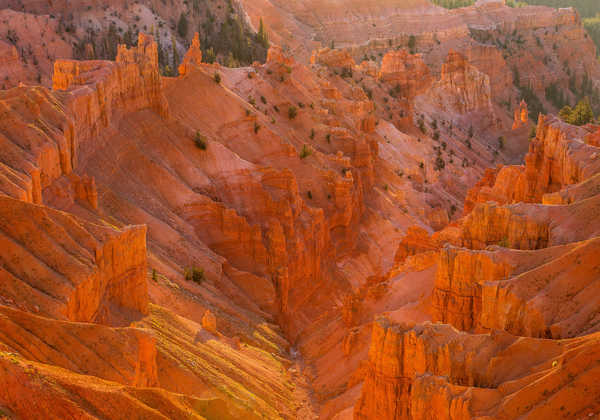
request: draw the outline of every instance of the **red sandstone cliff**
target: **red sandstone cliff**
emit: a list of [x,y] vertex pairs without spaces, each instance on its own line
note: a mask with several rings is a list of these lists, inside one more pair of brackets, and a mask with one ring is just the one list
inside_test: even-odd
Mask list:
[[432,77],[429,70],[419,54],[409,54],[405,49],[395,51],[390,51],[383,57],[379,74],[379,78],[394,88],[399,89],[401,94],[411,99],[426,90],[432,82]]
[[597,148],[584,143],[580,140],[588,133],[586,129],[570,126],[561,121],[556,117],[547,117],[541,116],[539,120],[536,136],[531,140],[524,166],[508,166],[487,174],[486,178],[468,193],[465,205],[465,213],[469,212],[477,202],[495,201],[501,203],[529,202],[534,203],[542,202],[544,194],[556,193],[563,188],[573,184],[577,184],[595,175],[600,169],[600,160],[596,159]]
[[[374,323],[366,377],[361,396],[354,409],[354,419],[427,419],[432,417],[444,419],[469,419],[478,416],[489,416],[493,418],[515,418],[522,415],[541,416],[561,413],[565,417],[594,413],[598,408],[597,394],[598,386],[593,379],[598,368],[593,360],[598,357],[598,337],[596,333],[585,338],[552,342],[536,339],[523,339],[504,333],[473,335],[458,332],[448,325],[426,324],[411,328],[381,319]],[[586,388],[589,393],[583,394],[575,401],[566,397],[574,384]]]

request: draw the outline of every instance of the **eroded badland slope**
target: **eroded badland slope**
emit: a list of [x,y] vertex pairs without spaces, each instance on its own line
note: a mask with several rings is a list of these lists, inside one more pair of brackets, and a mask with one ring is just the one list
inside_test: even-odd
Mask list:
[[[593,46],[573,9],[511,8],[497,1],[480,1],[476,6],[448,11],[424,1],[243,1],[226,10],[206,5],[218,23],[229,15],[243,16],[248,29],[266,23],[272,40],[265,60],[243,68],[206,63],[206,33],[178,35],[177,18],[187,12],[196,26],[204,24],[203,4],[151,2],[0,2],[0,27],[10,31],[0,45],[0,179],[0,417],[11,419],[406,419],[594,418],[600,411],[600,155],[598,125],[571,126],[553,115],[554,105],[543,93],[552,84],[573,101],[581,85],[597,87],[600,70]],[[125,30],[136,22],[137,38],[114,47],[114,60],[96,60],[112,53],[112,43],[98,43],[114,17]],[[164,76],[164,38],[171,35],[180,57],[176,76]],[[93,39],[84,38],[91,24],[97,31]]]

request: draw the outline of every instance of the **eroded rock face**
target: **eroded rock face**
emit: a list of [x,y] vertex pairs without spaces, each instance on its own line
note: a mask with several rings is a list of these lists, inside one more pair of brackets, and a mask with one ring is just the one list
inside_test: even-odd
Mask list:
[[202,52],[200,46],[199,34],[196,32],[193,39],[189,49],[183,59],[182,63],[179,67],[179,74],[182,76],[191,71],[190,66],[197,66],[201,65],[202,61]]
[[[556,342],[527,338],[523,339],[504,333],[474,335],[458,332],[446,324],[424,324],[411,328],[379,318],[374,324],[367,371],[360,398],[354,408],[354,419],[427,419],[433,417],[447,419],[470,419],[476,416],[488,415],[512,418],[517,415],[539,415],[568,400],[563,400],[559,403],[547,402],[547,386],[555,384],[552,392],[556,397],[569,395],[571,380],[588,384],[595,396],[599,386],[592,382],[588,369],[597,370],[592,361],[598,354],[597,333],[585,338]],[[576,410],[592,411],[598,406],[593,396],[589,395],[578,401]],[[529,402],[544,401],[543,407],[533,404],[522,404],[524,398]],[[528,386],[510,387],[510,382],[517,381]]]
[[203,316],[202,319],[202,327],[213,334],[217,334],[217,320],[214,314],[208,310],[207,310]]
[[474,249],[482,249],[489,245],[496,244],[506,247],[526,250],[543,248],[548,245],[549,237],[549,221],[542,218],[538,219],[528,213],[520,213],[517,207],[502,207],[489,203],[477,205],[465,219],[463,226],[463,242],[465,246]]
[[519,107],[515,109],[514,114],[514,120],[513,124],[512,129],[515,130],[519,128],[528,123],[528,110],[527,103],[523,100],[519,103]]
[[21,61],[17,50],[15,46],[3,41],[0,41],[0,88],[7,89],[15,86],[21,78],[29,78],[29,72]]
[[432,81],[432,77],[428,68],[420,54],[411,54],[404,49],[396,51],[390,51],[383,57],[379,77],[383,81],[393,87],[399,86],[399,94],[412,99],[417,95],[425,91]]
[[[597,272],[597,259],[599,244],[598,237],[590,240],[544,250],[547,253],[553,253],[552,259],[545,259],[546,263],[514,276],[485,283],[481,289],[482,300],[481,325],[492,330],[504,330],[516,335],[551,338],[557,339],[586,334],[598,330],[598,317],[588,305],[597,300],[594,290],[598,287]],[[527,266],[526,262],[518,266],[520,271]]]
[[[418,1],[398,5],[387,2],[346,2],[370,17],[360,20],[336,3],[306,3],[332,12],[322,25],[334,34],[367,27],[372,35],[396,27],[415,28],[415,49],[431,53],[415,56],[401,50],[385,56],[380,75],[374,61],[356,67],[352,58],[370,46],[315,52],[315,66],[306,67],[275,45],[269,51],[267,64],[238,69],[203,64],[197,37],[180,68],[184,77],[159,79],[154,41],[143,35],[135,49],[119,48],[117,62],[62,62],[57,67],[55,91],[23,88],[2,95],[7,123],[2,128],[0,192],[26,203],[26,219],[7,218],[0,230],[11,253],[0,257],[5,276],[6,304],[37,315],[4,312],[0,328],[0,351],[21,352],[19,359],[0,364],[0,384],[16,389],[19,395],[0,393],[0,402],[27,418],[25,394],[44,404],[54,399],[61,417],[86,416],[90,410],[114,418],[101,404],[145,416],[148,406],[170,418],[186,417],[199,406],[198,396],[220,396],[222,411],[201,414],[209,418],[328,418],[332,417],[446,419],[547,417],[561,409],[548,392],[575,414],[595,407],[594,399],[573,401],[572,379],[588,389],[595,374],[597,317],[597,226],[585,226],[598,207],[594,165],[585,168],[589,177],[573,179],[570,190],[553,162],[571,146],[554,153],[551,131],[542,147],[536,138],[530,165],[550,175],[531,188],[527,166],[490,170],[469,197],[464,220],[454,214],[466,187],[489,162],[475,139],[473,150],[450,136],[466,134],[470,121],[494,120],[490,97],[511,100],[515,93],[507,63],[495,47],[468,39],[470,29],[481,21],[493,28],[506,21],[499,34],[528,27],[541,33],[559,21],[558,37],[570,34],[576,44],[581,37],[569,12],[540,10],[541,16],[485,1],[465,10],[449,12]],[[453,115],[439,120],[449,164],[444,173],[430,169],[432,138],[414,136],[410,124],[415,96],[430,125],[437,111]],[[73,351],[97,350],[98,357],[124,357],[111,370],[94,357],[87,372],[63,339],[76,331],[86,337]],[[27,362],[52,383],[73,390],[59,394],[28,379]],[[376,322],[371,352],[365,361],[372,320],[382,311],[408,325]],[[405,46],[409,37],[377,41],[382,52]],[[520,339],[495,330],[526,336],[560,338],[587,335],[567,342]],[[566,357],[571,375],[549,370],[548,366],[573,349]],[[540,204],[514,204],[531,191],[543,191]],[[94,338],[92,321],[130,326],[126,328],[104,328]],[[447,325],[418,324],[431,319],[471,332],[492,331],[488,336],[459,332]],[[191,281],[182,274],[191,267],[202,267],[204,275]],[[450,164],[448,147],[467,162],[462,168]],[[582,152],[559,165],[583,168]],[[127,225],[148,225],[148,249],[142,249],[141,228]],[[21,335],[38,342],[44,354],[34,354]],[[545,85],[528,71],[523,78],[539,89]],[[39,362],[66,368],[64,375],[38,366]],[[354,78],[335,76],[337,69],[354,71]],[[82,373],[108,380],[108,384],[76,376]],[[129,387],[163,387],[161,394]],[[537,62],[525,54],[519,68]],[[289,352],[292,341],[306,361]],[[484,203],[496,196],[507,197],[497,205]],[[411,13],[380,14],[393,7]],[[285,13],[294,13],[298,3],[288,2]],[[450,46],[460,48],[442,64]],[[89,402],[82,408],[75,403],[83,394]],[[357,28],[338,22],[344,14]],[[507,134],[513,116],[503,115]],[[173,406],[164,411],[161,397]],[[30,202],[65,210],[65,214]],[[398,85],[398,98],[388,93]],[[69,320],[85,321],[82,328]]]
[[579,183],[591,177],[600,170],[600,160],[596,159],[598,149],[585,143],[580,140],[589,133],[586,128],[581,128],[568,125],[561,121],[556,117],[541,116],[539,119],[536,137],[532,139],[525,160],[525,166],[506,166],[500,169],[488,172],[482,181],[469,191],[465,208],[465,214],[473,207],[473,203],[479,202],[494,201],[500,203],[511,203],[520,202],[541,203],[544,195],[555,193],[567,186]]
[[478,326],[482,308],[481,286],[486,282],[505,278],[513,271],[513,267],[505,262],[497,261],[493,254],[482,251],[474,251],[449,247],[440,250],[440,261],[436,275],[435,286],[432,298],[433,320],[450,324],[463,331],[468,331]]
[[126,385],[142,387],[159,387],[156,358],[156,340],[148,331],[132,328],[113,328],[87,323],[76,323],[54,320],[7,307],[0,306],[0,327],[2,331],[1,345],[5,351],[15,352],[32,361],[61,367],[82,374],[94,376]]
[[337,69],[347,69],[351,70],[355,65],[355,62],[348,52],[342,49],[335,49],[325,48],[313,52],[310,61],[311,64],[318,64]]
[[442,66],[440,79],[433,84],[420,100],[422,107],[431,106],[441,110],[459,115],[475,112],[480,112],[493,121],[495,118],[491,100],[492,96],[489,76],[470,64],[460,52],[450,51],[445,62]]
[[401,264],[409,257],[418,254],[433,251],[438,249],[438,245],[434,239],[432,239],[428,232],[420,226],[411,226],[402,240],[399,245],[395,255],[395,264]]
[[[0,122],[0,191],[4,194],[27,202],[42,203],[42,191],[63,175],[71,174],[73,167],[73,161],[75,154],[73,142],[73,128],[57,97],[42,87],[23,87],[0,92],[0,101],[2,108]],[[29,150],[28,154],[22,151]]]
[[90,141],[101,129],[105,128],[116,118],[115,111],[128,112],[144,109],[151,109],[164,118],[168,118],[169,112],[158,70],[158,54],[157,45],[151,36],[140,33],[137,46],[129,49],[124,45],[119,46],[115,62],[95,61],[57,60],[54,67],[53,91],[67,91],[67,107],[73,117],[74,132],[72,141],[74,149],[73,165],[76,166],[78,161],[86,158],[92,148]]
[[[12,306],[61,319],[84,322],[119,323],[121,318],[128,318],[136,313],[146,314],[148,310],[148,300],[146,280],[146,226],[134,226],[119,230],[87,223],[67,214],[0,195],[0,206],[2,229],[4,241],[1,259],[2,291],[3,299]],[[42,231],[37,226],[45,226]]]

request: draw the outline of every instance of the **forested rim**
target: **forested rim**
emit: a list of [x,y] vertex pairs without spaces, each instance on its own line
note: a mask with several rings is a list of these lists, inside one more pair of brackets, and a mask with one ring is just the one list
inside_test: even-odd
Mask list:
[[[600,51],[600,0],[506,0],[506,4],[511,7],[521,7],[529,5],[540,5],[558,8],[569,7],[575,7],[578,11],[583,20],[584,26],[587,32]],[[474,4],[476,0],[430,0],[436,5],[450,9],[452,9],[469,6]]]

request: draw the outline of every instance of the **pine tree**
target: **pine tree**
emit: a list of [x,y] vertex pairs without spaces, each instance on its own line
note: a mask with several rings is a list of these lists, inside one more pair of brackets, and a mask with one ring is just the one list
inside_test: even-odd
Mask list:
[[563,121],[567,122],[571,119],[570,118],[572,112],[572,108],[568,105],[565,105],[559,112],[559,116]]
[[257,40],[264,48],[268,48],[269,46],[268,34],[266,32],[262,18],[260,18],[259,29],[257,36]]
[[186,18],[184,14],[182,13],[181,13],[179,21],[178,20],[177,30],[181,38],[186,38],[188,31],[188,23]]
[[570,123],[579,126],[584,125],[590,123],[594,119],[594,115],[588,98],[585,98],[579,102],[573,110]]
[[155,28],[154,36],[157,44],[158,57],[159,67],[161,68],[165,66],[167,64],[164,56],[164,52],[161,44],[160,35],[158,28]]
[[213,48],[212,47],[208,49],[207,49],[204,55],[204,61],[207,63],[211,64],[215,62],[216,60],[216,55]]
[[177,51],[177,47],[175,38],[172,34],[172,40],[171,38],[172,46],[172,55],[173,73],[176,73],[179,63],[179,56]]

